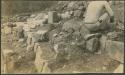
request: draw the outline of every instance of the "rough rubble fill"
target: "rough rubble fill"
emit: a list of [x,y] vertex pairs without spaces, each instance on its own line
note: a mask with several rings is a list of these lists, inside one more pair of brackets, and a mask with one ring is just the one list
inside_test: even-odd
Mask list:
[[[83,20],[83,16],[81,19],[80,15],[84,15],[84,12],[82,12],[81,13],[81,9],[85,11],[85,9],[82,9],[87,7],[87,5],[86,1],[59,1],[58,4],[50,8],[51,10],[55,10],[59,12],[59,14],[63,14],[65,16],[64,12],[70,9],[71,10],[75,10],[73,15],[71,16],[70,17],[68,13],[68,17],[62,18],[58,21],[54,22],[53,18],[57,18],[54,16],[54,12],[49,12],[52,14],[48,16],[48,12],[44,13],[31,14],[19,15],[8,18],[10,22],[5,22],[6,17],[2,19],[1,36],[2,40],[1,41],[2,56],[3,62],[2,60],[2,68],[5,67],[2,71],[3,73],[7,72],[8,73],[78,73],[83,72],[81,73],[92,72],[109,72],[109,73],[114,71],[118,66],[121,67],[121,63],[123,59],[118,59],[122,57],[122,51],[117,52],[116,48],[122,50],[124,37],[124,18],[123,14],[119,14],[124,11],[122,4],[120,5],[116,5],[112,6],[113,10],[115,13],[116,21],[116,25],[115,29],[111,31],[104,34],[103,33],[101,34],[108,39],[106,40],[111,40],[109,44],[106,48],[111,50],[109,53],[111,57],[114,56],[113,58],[109,58],[108,53],[104,52],[100,54],[94,54],[94,53],[87,50],[86,50],[84,46],[86,45],[85,40],[83,40],[81,30],[84,24]],[[105,38],[101,40],[103,44],[105,40]],[[51,15],[51,19],[47,19],[50,17]],[[112,52],[112,48],[115,49]],[[112,47],[113,48],[108,46],[112,45]],[[116,9],[119,7],[121,9]],[[116,42],[111,42],[111,41],[115,41]],[[51,22],[51,24],[48,23]],[[9,65],[11,66],[6,66]]]

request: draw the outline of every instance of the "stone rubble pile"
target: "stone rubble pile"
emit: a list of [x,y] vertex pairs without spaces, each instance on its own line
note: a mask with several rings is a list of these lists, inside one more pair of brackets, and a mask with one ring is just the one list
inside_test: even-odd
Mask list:
[[[84,33],[82,30],[86,31],[85,30],[84,26],[83,28],[84,23],[82,19],[84,18],[85,10],[86,6],[87,8],[87,3],[84,1],[75,1],[71,2],[67,2],[62,5],[62,9],[61,7],[57,7],[56,10],[59,11],[59,9],[65,10],[63,12],[59,13],[58,13],[55,11],[49,11],[47,15],[47,13],[34,14],[23,17],[15,17],[19,20],[15,20],[17,21],[11,23],[11,22],[3,24],[3,31],[1,31],[7,35],[10,34],[14,34],[18,37],[18,41],[25,41],[26,45],[26,52],[31,53],[29,52],[34,51],[35,55],[35,59],[34,62],[36,69],[38,73],[49,73],[53,71],[53,67],[59,68],[63,67],[65,62],[69,61],[70,60],[75,60],[82,56],[82,55],[86,50],[87,46],[88,48],[92,48],[88,51],[92,52],[96,50],[91,51],[93,48],[98,49],[94,47],[96,46],[97,48],[98,44],[99,43],[92,41],[95,39],[91,39],[87,44],[85,39],[83,39]],[[119,41],[117,38],[120,34],[122,38],[123,36],[122,34],[113,32],[114,33],[108,33],[106,37],[108,37],[108,39],[112,39],[116,41],[116,39]],[[116,48],[121,50],[124,48],[120,48],[122,43],[120,43],[120,45],[110,47],[107,45],[106,49],[110,49],[112,50]],[[63,60],[62,66],[55,64],[56,63],[60,64]],[[119,44],[119,42],[114,42],[112,42],[114,46],[114,43]],[[102,42],[107,41],[103,39]],[[122,60],[123,59],[119,59],[120,57],[118,58],[118,60]],[[62,4],[62,2],[57,3],[60,4]],[[97,45],[92,46],[94,45],[92,44],[97,44]],[[117,51],[113,53],[115,54]]]

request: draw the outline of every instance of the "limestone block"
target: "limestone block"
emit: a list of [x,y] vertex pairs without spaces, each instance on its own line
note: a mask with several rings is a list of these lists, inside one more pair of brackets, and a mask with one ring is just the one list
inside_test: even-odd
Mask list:
[[52,12],[48,12],[48,23],[51,23],[49,24],[57,22],[58,18],[57,13],[56,11],[50,11]]

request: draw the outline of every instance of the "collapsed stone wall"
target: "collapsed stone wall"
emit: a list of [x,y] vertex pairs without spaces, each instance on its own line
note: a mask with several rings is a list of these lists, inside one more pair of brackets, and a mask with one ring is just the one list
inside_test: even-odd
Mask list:
[[[66,62],[71,60],[75,60],[81,58],[82,58],[82,54],[86,52],[87,50],[85,49],[86,45],[85,41],[82,37],[81,32],[82,25],[84,25],[84,23],[82,19],[84,18],[84,14],[86,6],[87,5],[85,1],[79,2],[75,1],[77,2],[72,1],[74,2],[68,2],[64,3],[60,2],[58,4],[62,3],[62,8],[60,7],[56,8],[55,10],[59,11],[59,9],[65,10],[60,13],[53,12],[45,13],[36,14],[28,15],[23,15],[23,17],[17,16],[19,17],[16,17],[17,20],[11,18],[11,22],[10,22],[3,24],[2,25],[2,32],[6,34],[6,35],[11,34],[15,35],[15,37],[19,37],[16,39],[20,42],[24,42],[26,47],[26,53],[34,52],[32,53],[35,54],[31,56],[35,56],[33,58],[34,64],[36,68],[37,72],[42,73],[48,73],[53,72],[54,69],[63,67]],[[115,29],[110,32],[105,33],[108,35],[108,39],[116,41],[120,41],[124,39],[120,37],[123,37],[123,27],[120,28],[116,27],[115,28]],[[119,32],[115,32],[115,30],[119,30]],[[21,56],[21,59],[23,59],[24,56]],[[58,17],[58,21],[53,19],[57,19]],[[91,44],[89,44],[89,46],[90,48]],[[80,17],[82,14],[82,18]],[[119,22],[115,24],[119,24]],[[84,13],[83,11],[84,9]]]

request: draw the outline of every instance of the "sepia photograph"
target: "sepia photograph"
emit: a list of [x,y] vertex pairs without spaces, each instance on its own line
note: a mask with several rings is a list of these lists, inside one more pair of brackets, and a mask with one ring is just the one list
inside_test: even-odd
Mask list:
[[1,0],[1,57],[1,74],[68,74],[101,73],[124,73],[124,0],[64,0],[66,1],[60,0]]

